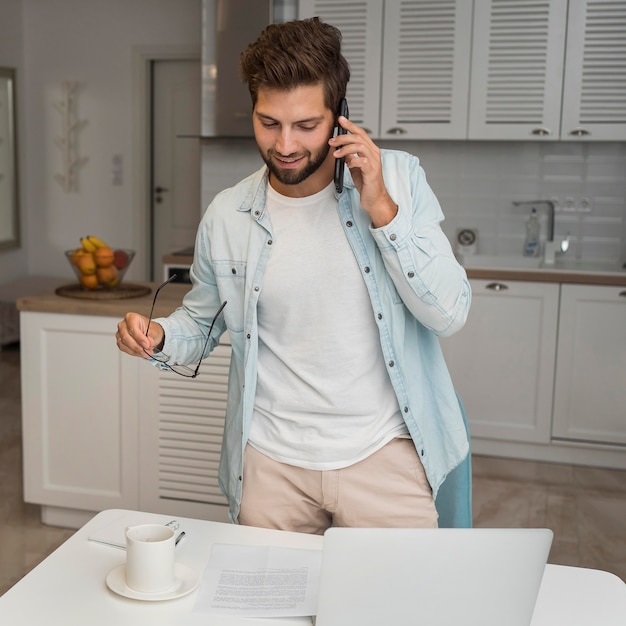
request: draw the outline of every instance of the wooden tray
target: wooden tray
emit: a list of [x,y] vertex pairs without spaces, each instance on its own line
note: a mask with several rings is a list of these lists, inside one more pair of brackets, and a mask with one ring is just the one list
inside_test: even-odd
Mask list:
[[151,288],[144,285],[140,285],[131,283],[124,283],[114,288],[108,289],[102,288],[90,290],[82,287],[77,283],[72,284],[59,287],[54,292],[60,296],[80,299],[95,300],[111,300],[132,298],[144,296],[151,293]]

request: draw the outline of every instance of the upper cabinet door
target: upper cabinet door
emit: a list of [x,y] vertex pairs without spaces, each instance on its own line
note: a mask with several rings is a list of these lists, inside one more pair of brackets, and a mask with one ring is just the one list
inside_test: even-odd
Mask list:
[[626,2],[622,0],[577,0],[570,3],[565,71],[563,109],[561,136],[562,140],[623,140],[626,136]]
[[466,139],[471,42],[472,3],[465,0],[386,0],[385,5],[383,48],[384,70],[382,80],[380,137],[385,138],[454,139]]
[[559,140],[567,11],[567,0],[475,0],[474,31],[472,50],[472,79],[470,96],[469,139],[542,139]]
[[379,113],[379,97],[380,91],[383,3],[378,0],[344,0],[337,2],[330,0],[299,0],[299,19],[317,16],[340,29],[342,33],[342,51],[350,66],[351,76],[346,93],[351,120],[368,131],[374,137],[378,137]]

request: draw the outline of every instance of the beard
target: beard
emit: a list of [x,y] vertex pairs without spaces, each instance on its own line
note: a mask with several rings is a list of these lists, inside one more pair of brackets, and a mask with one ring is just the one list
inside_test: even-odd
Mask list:
[[285,185],[296,185],[303,182],[320,168],[326,159],[330,149],[330,145],[326,144],[319,151],[314,154],[308,151],[304,151],[303,155],[307,160],[301,169],[288,169],[282,168],[275,163],[274,158],[277,154],[273,149],[269,149],[266,154],[260,151],[261,156],[273,176],[281,183]]

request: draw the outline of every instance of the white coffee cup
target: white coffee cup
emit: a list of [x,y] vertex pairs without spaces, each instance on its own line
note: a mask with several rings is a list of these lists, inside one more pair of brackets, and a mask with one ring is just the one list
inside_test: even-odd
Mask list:
[[167,526],[158,524],[147,524],[126,528],[126,550],[127,554],[126,567],[126,582],[127,586],[139,592],[150,593],[162,592],[174,586],[175,582],[175,533],[173,529]]

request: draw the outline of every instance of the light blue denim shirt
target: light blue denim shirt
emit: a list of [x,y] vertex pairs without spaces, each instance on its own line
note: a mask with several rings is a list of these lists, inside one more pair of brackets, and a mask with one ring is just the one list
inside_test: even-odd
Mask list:
[[[444,216],[417,158],[404,152],[382,150],[383,174],[387,190],[398,206],[398,213],[389,225],[374,230],[367,213],[360,206],[358,193],[346,168],[344,191],[338,198],[338,211],[346,235],[360,267],[380,332],[381,346],[401,411],[429,479],[434,497],[448,474],[468,455],[469,445],[461,411],[437,338],[455,333],[465,323],[472,295],[465,271],[457,262],[439,224]],[[218,194],[203,216],[197,233],[194,261],[190,272],[192,287],[180,307],[170,317],[158,319],[165,331],[164,351],[179,363],[194,363],[199,358],[213,314],[224,299],[228,303],[214,330],[209,348],[213,349],[223,331],[228,330],[232,346],[228,398],[219,474],[220,486],[228,499],[231,519],[237,521],[242,492],[243,456],[253,414],[258,354],[257,306],[273,241],[272,226],[266,208],[267,171],[264,167],[235,186]]]

